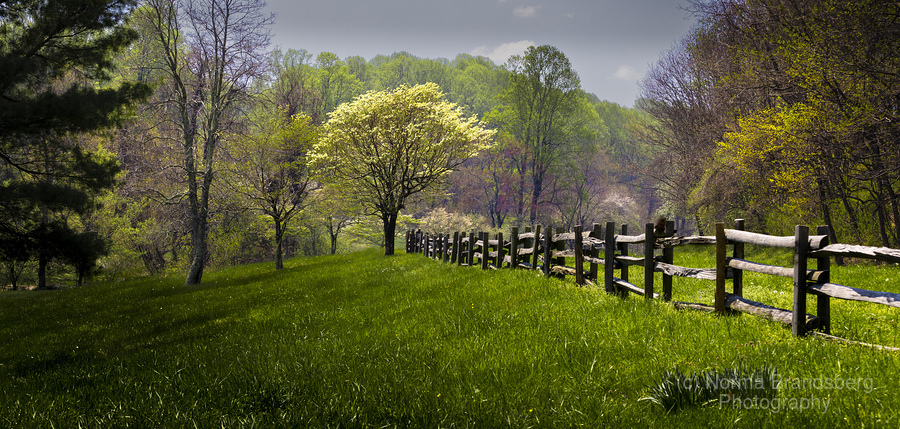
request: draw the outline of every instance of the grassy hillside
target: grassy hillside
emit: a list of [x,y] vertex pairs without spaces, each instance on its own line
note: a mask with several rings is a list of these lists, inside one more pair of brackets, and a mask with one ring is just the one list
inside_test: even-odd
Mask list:
[[[810,338],[792,339],[789,329],[752,317],[717,317],[706,313],[677,311],[665,303],[613,297],[595,288],[580,288],[523,271],[486,272],[446,265],[411,254],[385,258],[372,251],[349,255],[289,260],[285,271],[274,272],[268,264],[234,267],[208,274],[203,286],[182,287],[182,277],[137,279],[61,291],[0,293],[0,427],[498,427],[643,427],[695,427],[706,422],[713,427],[897,427],[900,423],[900,400],[895,393],[900,383],[900,355]],[[736,368],[774,368],[783,383],[776,393],[781,409],[735,409],[730,405],[694,405],[670,413],[645,398],[669,370],[689,374]],[[790,399],[805,399],[818,409],[790,410]],[[870,274],[897,277],[896,270]]]

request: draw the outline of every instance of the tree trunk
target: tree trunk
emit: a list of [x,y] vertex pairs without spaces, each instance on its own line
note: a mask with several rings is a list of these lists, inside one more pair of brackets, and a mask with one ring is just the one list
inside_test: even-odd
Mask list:
[[192,224],[192,240],[191,265],[185,282],[185,286],[192,285],[196,285],[201,283],[207,255],[206,240],[205,222],[195,215]]
[[332,255],[336,254],[338,234],[329,232],[331,245],[330,250],[330,254]]
[[839,190],[840,194],[841,201],[847,213],[850,225],[854,236],[856,240],[856,244],[863,244],[862,236],[861,231],[859,224],[857,220],[857,215],[848,197],[847,193],[842,188]]
[[542,191],[543,180],[542,179],[543,174],[538,175],[538,173],[536,172],[533,179],[533,184],[531,202],[530,213],[529,220],[530,224],[535,224],[536,218],[536,212],[538,204],[538,200],[540,195]]
[[[829,228],[829,242],[833,244],[837,243],[837,238],[831,214],[831,210],[828,203],[827,196],[827,192],[821,181],[817,181],[819,192],[820,205],[824,222]],[[836,265],[843,266],[844,264],[843,257],[838,255],[834,257]]]
[[887,190],[892,213],[894,230],[894,243],[898,246],[900,246],[900,199],[894,190],[890,181],[888,180],[885,185]]
[[876,203],[876,212],[878,223],[878,230],[880,235],[881,241],[881,245],[884,247],[889,247],[890,245],[886,227],[886,223],[884,205],[883,201],[877,195],[875,205]]
[[516,218],[518,223],[521,224],[524,213],[524,194],[525,178],[524,174],[520,174],[517,192],[517,209]]
[[192,240],[191,265],[184,285],[196,285],[201,283],[208,252],[207,245],[208,223],[208,188],[206,188],[198,201],[195,194],[191,197],[192,213]]
[[396,213],[391,213],[382,216],[383,221],[385,256],[389,256],[394,255],[394,246],[396,225],[398,214]]
[[286,228],[286,225],[282,225],[281,219],[274,218],[275,224],[275,266],[276,270],[280,270],[284,268],[283,265],[283,255],[282,246],[284,229]]
[[46,278],[46,267],[48,263],[48,259],[46,256],[44,251],[42,250],[39,255],[38,270],[38,279],[37,289],[44,289],[47,287]]

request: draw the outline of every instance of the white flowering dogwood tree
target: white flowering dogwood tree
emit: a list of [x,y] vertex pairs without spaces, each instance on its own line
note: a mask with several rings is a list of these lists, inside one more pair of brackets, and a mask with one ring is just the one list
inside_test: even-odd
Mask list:
[[396,89],[363,94],[351,102],[343,104],[330,114],[321,139],[317,142],[310,157],[311,167],[321,180],[335,184],[357,199],[370,214],[380,217],[383,223],[385,255],[393,255],[397,219],[408,198],[438,183],[470,157],[490,145],[495,132],[485,129],[480,121],[473,117],[465,118],[460,108],[446,101],[437,84],[429,83],[424,85],[402,86]]

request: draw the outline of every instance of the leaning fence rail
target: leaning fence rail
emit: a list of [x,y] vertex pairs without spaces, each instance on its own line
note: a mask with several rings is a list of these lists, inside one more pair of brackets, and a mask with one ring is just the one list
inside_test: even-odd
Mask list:
[[[681,308],[702,309],[719,313],[736,312],[746,313],[790,325],[794,336],[803,336],[813,331],[831,337],[831,298],[880,304],[900,308],[900,294],[862,289],[830,283],[831,257],[846,256],[900,264],[900,250],[828,243],[829,226],[819,226],[813,236],[807,226],[796,226],[794,236],[775,236],[744,231],[744,220],[737,219],[732,229],[726,229],[724,223],[716,224],[716,236],[674,236],[674,221],[662,225],[646,224],[642,234],[629,236],[627,224],[617,228],[615,223],[595,224],[587,231],[580,224],[569,231],[539,225],[525,228],[523,232],[513,227],[508,241],[499,233],[493,239],[485,232],[427,233],[419,230],[406,232],[406,251],[462,266],[479,266],[483,269],[536,269],[546,276],[564,277],[572,276],[578,285],[602,283],[607,292],[624,296],[632,292],[650,299],[672,300],[672,281],[675,276],[715,281],[714,305],[674,302]],[[747,299],[743,295],[743,275],[745,271],[793,279],[793,305],[791,309],[781,309]],[[715,245],[715,268],[692,268],[673,264],[675,248],[689,245]],[[771,266],[746,259],[745,244],[794,249],[792,267]],[[629,281],[629,270],[631,266],[643,267],[643,288]],[[807,294],[816,294],[816,315],[807,314]],[[657,290],[653,275],[662,272],[661,295]],[[642,255],[631,255],[632,244],[643,244]],[[726,291],[730,279],[732,292]]]

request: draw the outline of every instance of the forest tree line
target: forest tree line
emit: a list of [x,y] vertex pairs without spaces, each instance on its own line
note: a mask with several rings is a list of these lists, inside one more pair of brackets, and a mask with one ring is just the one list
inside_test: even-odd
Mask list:
[[[898,6],[885,1],[715,1],[691,3],[699,24],[654,63],[641,83],[641,93],[633,109],[605,101],[581,88],[579,75],[559,48],[537,45],[499,65],[486,58],[462,54],[451,60],[422,58],[403,52],[366,59],[297,49],[271,50],[268,29],[273,19],[257,1],[94,1],[97,16],[116,15],[89,28],[85,34],[119,34],[91,58],[65,58],[38,68],[6,68],[2,98],[4,123],[13,124],[25,98],[56,97],[77,105],[74,94],[123,93],[94,119],[66,118],[45,121],[42,130],[1,126],[3,195],[0,207],[9,217],[0,226],[5,283],[63,281],[102,272],[113,277],[172,271],[188,272],[186,284],[200,283],[204,267],[274,260],[280,268],[283,256],[327,254],[386,242],[380,221],[354,190],[332,184],[308,158],[329,134],[329,117],[368,94],[432,84],[464,114],[493,131],[491,143],[466,159],[438,185],[411,196],[396,219],[399,234],[407,227],[441,231],[484,229],[501,230],[538,223],[564,227],[611,220],[636,225],[664,216],[677,221],[679,233],[705,233],[713,222],[741,216],[759,232],[783,233],[796,223],[831,223],[837,241],[899,247],[900,229],[898,118]],[[43,28],[31,24],[46,18],[8,5],[4,7],[3,58],[27,58],[28,47],[38,45]],[[220,44],[217,31],[227,27],[237,43]],[[101,39],[87,37],[71,46],[72,51]]]

